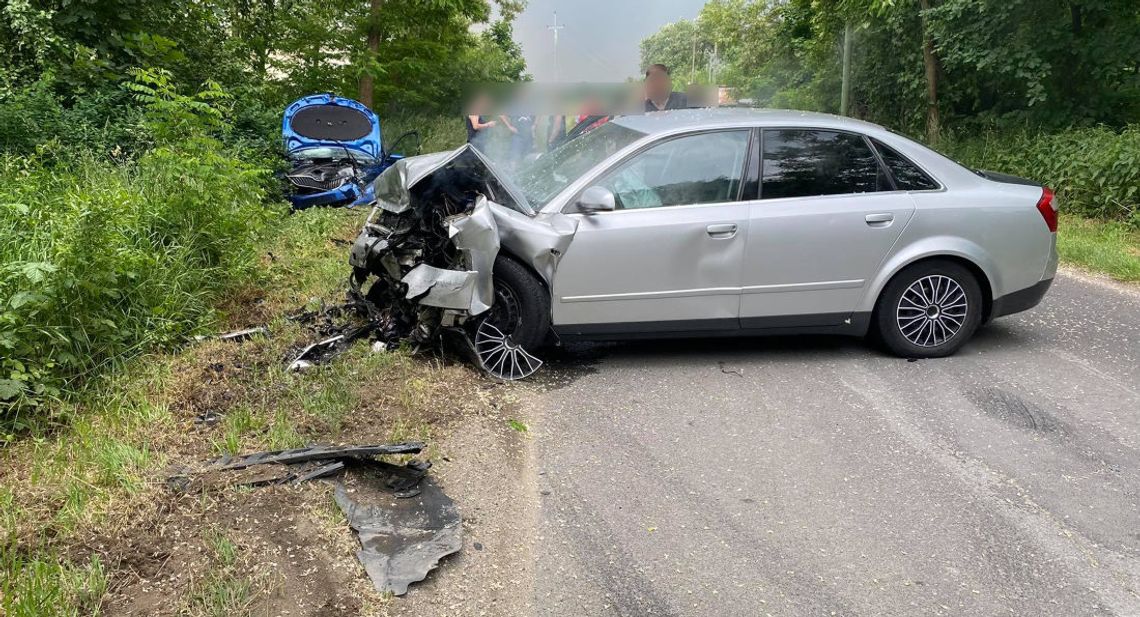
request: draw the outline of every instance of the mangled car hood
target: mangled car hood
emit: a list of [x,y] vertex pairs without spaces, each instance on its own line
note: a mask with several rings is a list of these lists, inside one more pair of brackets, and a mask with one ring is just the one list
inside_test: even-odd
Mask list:
[[[400,213],[411,207],[413,189],[430,176],[442,170],[464,175],[471,181],[481,183],[490,194],[484,194],[490,201],[528,215],[534,215],[533,210],[519,188],[505,175],[500,172],[490,160],[477,149],[468,144],[450,152],[442,152],[406,158],[399,161],[377,178],[374,184],[377,206],[389,212]],[[448,178],[444,181],[456,181],[458,178]]]
[[383,151],[380,120],[368,107],[354,100],[339,97],[329,94],[305,96],[289,105],[283,114],[282,133],[287,153],[291,154],[307,148],[320,147],[346,148],[379,159]]

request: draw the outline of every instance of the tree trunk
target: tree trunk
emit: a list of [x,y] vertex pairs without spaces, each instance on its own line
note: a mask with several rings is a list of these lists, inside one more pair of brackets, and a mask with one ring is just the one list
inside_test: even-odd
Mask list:
[[931,8],[931,0],[919,0],[920,7],[924,14],[921,19],[923,32],[923,54],[927,95],[927,115],[926,128],[928,144],[937,144],[940,134],[940,119],[938,101],[938,85],[939,61],[934,48],[934,43],[925,12]]
[[[374,61],[379,49],[380,39],[380,31],[379,14],[384,0],[371,0],[367,33],[368,61],[370,65]],[[360,102],[369,108],[373,107],[374,78],[370,71],[370,67],[366,67],[360,76],[359,86]]]

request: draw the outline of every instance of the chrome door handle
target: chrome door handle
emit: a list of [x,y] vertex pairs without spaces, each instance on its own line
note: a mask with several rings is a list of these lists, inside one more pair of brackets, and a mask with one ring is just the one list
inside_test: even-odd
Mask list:
[[893,213],[877,213],[873,214],[869,214],[865,216],[865,220],[868,225],[875,227],[884,227],[889,226],[891,222],[893,222],[894,217]]
[[707,226],[706,231],[710,237],[722,239],[727,238],[732,238],[735,234],[738,228],[737,224],[733,223],[726,224],[716,224]]

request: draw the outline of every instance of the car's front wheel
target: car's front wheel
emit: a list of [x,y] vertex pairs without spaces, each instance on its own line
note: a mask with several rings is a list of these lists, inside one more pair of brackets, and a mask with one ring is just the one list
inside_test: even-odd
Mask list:
[[983,301],[979,282],[967,268],[948,260],[931,260],[912,265],[899,272],[888,284],[881,294],[875,310],[875,329],[882,343],[894,354],[910,358],[931,358],[952,355],[973,335],[982,321]]
[[493,279],[495,296],[491,308],[474,323],[473,344],[483,368],[493,375],[506,379],[519,379],[531,374],[543,364],[530,354],[543,345],[550,327],[550,297],[544,285],[529,270],[511,258],[499,256],[494,264]]

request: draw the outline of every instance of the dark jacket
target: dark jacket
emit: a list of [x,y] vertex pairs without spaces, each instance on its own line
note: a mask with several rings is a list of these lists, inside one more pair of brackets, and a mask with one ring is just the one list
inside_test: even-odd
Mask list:
[[[670,94],[663,110],[684,109],[688,107],[687,98],[685,93],[673,91]],[[645,102],[645,112],[660,111],[651,100],[647,98]]]

